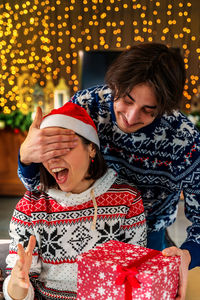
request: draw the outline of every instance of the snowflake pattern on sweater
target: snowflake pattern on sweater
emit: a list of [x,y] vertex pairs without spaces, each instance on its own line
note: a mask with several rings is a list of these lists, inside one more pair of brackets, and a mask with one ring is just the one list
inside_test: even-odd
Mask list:
[[[70,100],[85,108],[91,116],[97,127],[101,145],[101,150],[109,166],[117,171],[121,177],[127,179],[135,184],[141,192],[145,208],[148,228],[149,232],[154,231],[158,231],[167,227],[173,223],[176,219],[178,203],[181,190],[183,191],[185,200],[185,214],[192,224],[187,230],[188,234],[185,242],[182,247],[189,250],[194,259],[191,266],[200,265],[200,259],[198,254],[200,250],[200,159],[200,133],[194,126],[181,112],[175,111],[170,115],[164,115],[160,118],[155,119],[151,124],[131,134],[127,134],[123,132],[118,128],[115,117],[113,107],[113,97],[110,89],[106,86],[98,86],[77,92]],[[19,167],[18,172],[19,176],[24,182],[27,188],[32,189],[37,186],[39,179],[39,175],[36,164],[25,168],[19,163]]]
[[[37,243],[34,252],[31,270],[32,275],[31,280],[38,298],[43,297],[46,299],[56,299],[62,295],[62,299],[76,299],[77,277],[77,269],[76,256],[110,240],[115,240],[146,246],[146,224],[143,204],[141,196],[137,189],[133,186],[115,177],[117,173],[110,168],[105,175],[94,183],[94,185],[84,192],[79,194],[72,194],[63,192],[55,189],[51,189],[46,193],[26,192],[24,196],[17,205],[12,218],[10,226],[10,235],[12,240],[9,254],[7,258],[7,272],[10,272],[16,260],[17,252],[17,244],[20,243],[26,248],[31,235],[35,235]],[[90,190],[94,191],[97,204],[97,214],[96,229],[92,231],[91,226],[93,221],[94,213],[94,208]]]

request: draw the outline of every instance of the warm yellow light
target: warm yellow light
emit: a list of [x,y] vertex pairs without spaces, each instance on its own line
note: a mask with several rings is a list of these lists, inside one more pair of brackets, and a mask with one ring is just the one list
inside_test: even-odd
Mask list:
[[191,105],[188,103],[184,106],[188,109],[190,109]]
[[[193,47],[198,60],[200,60],[200,47],[194,43],[197,41],[197,34],[191,34],[190,2],[181,0],[177,2],[179,9],[178,13],[174,14],[175,5],[170,1],[164,13],[169,16],[172,14],[174,16],[161,21],[159,9],[165,9],[162,1],[157,0],[150,6],[136,0],[132,0],[132,5],[128,5],[129,2],[120,0],[108,0],[107,2],[102,0],[82,0],[83,10],[83,14],[80,9],[77,15],[75,10],[77,2],[76,0],[70,0],[64,5],[61,0],[57,0],[53,3],[49,0],[35,0],[31,7],[31,0],[25,0],[21,3],[12,5],[7,2],[0,6],[1,9],[6,9],[5,13],[0,14],[0,54],[2,65],[0,76],[0,84],[4,89],[3,93],[9,102],[13,100],[18,101],[14,92],[14,87],[16,87],[16,80],[20,73],[22,66],[26,65],[31,72],[34,82],[38,82],[43,81],[41,76],[46,77],[47,72],[52,73],[53,79],[57,78],[62,69],[67,74],[68,80],[75,74],[76,66],[69,67],[77,64],[77,53],[78,49],[85,49],[85,51],[96,50],[100,48],[109,49],[111,45],[110,40],[116,48],[126,48],[132,44],[129,40],[140,42],[152,41],[158,38],[164,41],[169,39],[168,33],[170,32],[170,44],[177,39],[182,39],[180,44],[184,52],[184,61],[186,69],[188,70],[192,59],[188,59],[190,52],[188,48],[193,41]],[[127,22],[128,18],[121,12],[123,9],[132,10],[136,10],[132,21],[133,37],[127,35],[127,39],[123,39],[122,33],[127,32]],[[174,26],[177,22],[178,17],[185,17],[183,21],[183,28]],[[77,78],[73,77],[72,85],[71,89],[78,88],[79,84]],[[10,82],[11,94],[7,93],[5,80]],[[56,17],[58,22],[54,22],[51,13],[57,11]],[[191,89],[191,81],[188,88],[189,93],[194,93],[195,87]],[[93,38],[95,30],[98,35],[98,39]],[[60,69],[55,67],[58,58]],[[20,37],[23,33],[24,39],[22,44]],[[148,20],[146,17],[146,10],[148,13]],[[56,58],[53,52],[58,54]],[[121,20],[117,19],[121,15]],[[197,80],[195,76],[195,81],[197,85]],[[187,99],[191,95],[187,94]],[[109,32],[109,38],[106,36]],[[107,27],[114,27],[111,29]],[[125,27],[123,31],[122,26]]]
[[107,14],[105,12],[101,14],[100,17],[102,19],[106,18]]
[[195,88],[193,90],[194,95],[195,94],[199,91]]

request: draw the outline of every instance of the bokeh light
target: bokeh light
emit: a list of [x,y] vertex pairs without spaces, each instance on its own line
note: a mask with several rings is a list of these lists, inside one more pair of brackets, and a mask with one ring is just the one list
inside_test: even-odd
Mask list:
[[[187,1],[119,0],[101,0],[81,1],[71,0],[67,1],[33,0],[7,1],[0,4],[0,56],[1,60],[0,69],[0,110],[5,113],[9,113],[19,108],[25,111],[29,109],[33,93],[33,85],[38,84],[42,87],[46,87],[47,77],[51,74],[54,84],[58,83],[59,78],[63,77],[70,88],[71,95],[81,87],[80,76],[80,60],[79,51],[112,50],[122,50],[128,48],[136,43],[149,42],[162,42],[170,46],[179,47],[184,57],[185,67],[187,71],[187,80],[184,91],[184,109],[189,110],[189,102],[193,96],[198,91],[200,71],[199,65],[200,55],[200,33],[192,31],[192,3]],[[20,76],[24,73],[24,68],[32,77],[32,82],[27,82],[27,88],[31,87],[25,101],[21,99],[19,81]]]

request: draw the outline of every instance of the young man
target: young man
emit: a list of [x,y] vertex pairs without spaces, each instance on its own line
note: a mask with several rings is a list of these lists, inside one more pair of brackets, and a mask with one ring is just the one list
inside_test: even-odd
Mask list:
[[[178,50],[169,48],[164,45],[155,43],[137,45],[122,53],[109,69],[106,75],[106,85],[80,91],[73,96],[72,101],[84,107],[89,112],[97,127],[101,144],[101,150],[109,166],[113,168],[123,177],[133,181],[141,192],[146,212],[148,231],[148,247],[160,250],[165,249],[164,238],[165,229],[175,221],[181,190],[184,194],[186,216],[193,223],[188,229],[187,239],[180,248],[169,248],[165,252],[176,255],[181,255],[182,263],[181,282],[179,292],[179,299],[184,299],[188,267],[191,268],[200,265],[200,258],[199,254],[200,248],[200,222],[199,218],[200,206],[200,134],[186,117],[178,111],[182,97],[185,80],[184,62]],[[43,130],[38,129],[42,118],[41,110],[39,109],[27,137],[20,150],[19,176],[27,188],[31,189],[37,186],[39,181],[39,172],[36,164],[30,163],[37,163],[58,155],[62,155],[74,147],[76,141],[72,131],[67,135],[62,134],[62,130],[47,129]]]

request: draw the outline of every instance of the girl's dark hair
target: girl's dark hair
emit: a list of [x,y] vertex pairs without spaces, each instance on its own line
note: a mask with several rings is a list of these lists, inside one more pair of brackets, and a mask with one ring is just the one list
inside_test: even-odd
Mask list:
[[158,104],[158,114],[161,115],[164,113],[170,113],[175,109],[179,108],[181,103],[186,76],[184,62],[179,49],[177,48],[169,48],[163,44],[157,43],[141,43],[140,45],[134,46],[120,54],[114,62],[110,66],[106,74],[105,81],[112,90],[114,98],[122,97],[131,91],[135,85],[144,83],[153,88]]
[[[94,148],[95,146],[96,154],[94,158],[94,162],[91,161],[88,170],[88,175],[85,179],[89,180],[91,179],[96,180],[103,176],[106,173],[107,169],[107,165],[103,156],[100,151],[100,150],[97,145],[93,143]],[[46,169],[41,163],[40,166],[40,189],[44,191],[45,191],[49,188],[55,187],[59,187],[58,186],[54,178]],[[88,145],[92,143],[92,142],[81,136],[77,134],[81,139],[84,145]]]

